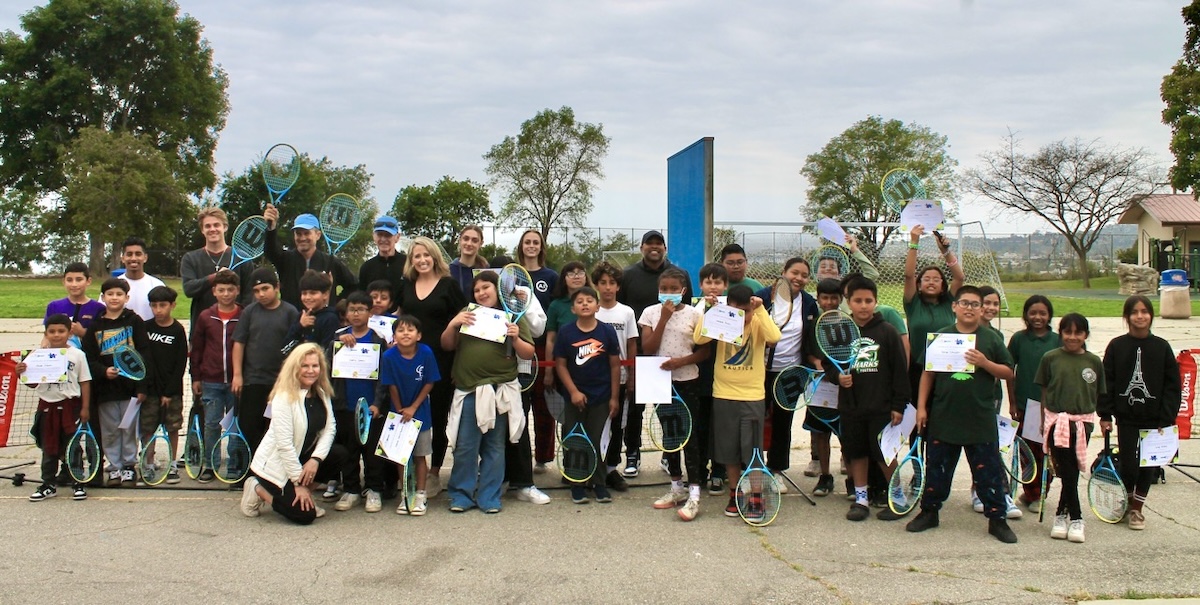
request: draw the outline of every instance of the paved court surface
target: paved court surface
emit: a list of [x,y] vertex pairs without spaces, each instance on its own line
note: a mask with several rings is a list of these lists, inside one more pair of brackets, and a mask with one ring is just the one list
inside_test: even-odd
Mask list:
[[[506,498],[502,514],[449,513],[444,494],[432,500],[430,514],[420,519],[395,515],[393,502],[379,514],[334,511],[311,527],[294,527],[271,513],[249,520],[238,512],[238,494],[185,481],[175,488],[95,489],[84,503],[63,496],[37,504],[26,501],[34,486],[0,483],[0,535],[7,550],[0,559],[0,603],[61,602],[286,602],[615,603],[709,603],[1070,603],[1094,598],[1200,596],[1200,484],[1169,468],[1166,484],[1154,486],[1147,508],[1147,531],[1135,532],[1088,517],[1086,544],[1050,540],[1048,520],[1040,525],[1032,514],[1011,523],[1021,542],[1003,545],[986,534],[986,519],[970,511],[965,464],[960,464],[954,492],[941,517],[941,527],[921,534],[905,533],[903,522],[845,521],[847,503],[838,492],[812,505],[790,493],[775,524],[756,530],[723,515],[724,497],[704,496],[701,516],[692,523],[679,522],[672,511],[655,511],[650,506],[667,480],[649,455],[638,485],[609,504],[572,505],[563,490],[547,489],[555,501],[541,507]],[[1200,323],[1157,321],[1158,330],[1179,348],[1200,346]],[[32,319],[0,322],[0,349],[16,348],[31,338]],[[1096,351],[1121,330],[1118,320],[1096,320],[1091,345]],[[36,449],[19,447],[0,450],[0,465],[35,460]],[[793,462],[798,468],[809,458],[807,435],[797,428]],[[1183,441],[1181,462],[1200,463],[1200,441]],[[796,470],[791,474],[808,490],[814,482]],[[537,480],[550,489],[557,482],[545,474]]]

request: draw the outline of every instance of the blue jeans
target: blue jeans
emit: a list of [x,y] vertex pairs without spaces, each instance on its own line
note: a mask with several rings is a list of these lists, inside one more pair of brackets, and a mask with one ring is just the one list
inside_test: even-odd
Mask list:
[[497,415],[495,422],[495,427],[486,433],[481,433],[475,419],[475,396],[473,392],[466,396],[463,401],[454,453],[454,461],[449,481],[448,492],[451,506],[467,509],[477,506],[482,510],[501,509],[501,487],[504,476],[505,463],[504,450],[508,429],[507,414]]
[[204,442],[204,462],[206,467],[211,466],[212,452],[220,438],[222,431],[220,423],[225,414],[234,407],[235,399],[230,385],[225,383],[217,383],[203,382],[201,396],[204,412],[203,438]]

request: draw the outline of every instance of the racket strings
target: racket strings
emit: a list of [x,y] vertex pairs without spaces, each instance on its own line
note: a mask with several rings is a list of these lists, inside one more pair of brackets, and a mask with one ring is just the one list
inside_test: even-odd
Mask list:
[[345,194],[334,194],[322,205],[319,220],[322,231],[326,236],[336,241],[344,241],[350,239],[358,229],[364,217],[363,209],[353,197]]
[[222,481],[228,483],[234,483],[242,479],[248,473],[250,462],[250,453],[248,445],[242,436],[228,435],[220,439],[213,451],[213,472]]
[[1117,473],[1107,466],[1102,466],[1092,473],[1088,483],[1088,497],[1090,506],[1097,517],[1103,521],[1110,523],[1118,523],[1123,517],[1128,505],[1128,497],[1121,479]]
[[666,452],[677,452],[684,448],[690,439],[692,428],[692,417],[686,406],[680,403],[656,405],[651,417],[650,430],[651,442],[660,450]]
[[98,471],[101,460],[99,445],[96,439],[85,433],[78,433],[72,439],[67,448],[67,459],[68,471],[77,482],[85,483],[92,480]]
[[261,166],[264,181],[270,190],[276,193],[289,189],[298,179],[300,172],[300,159],[295,149],[288,145],[280,144],[272,147],[265,156]]
[[560,460],[563,474],[567,479],[577,482],[582,482],[591,478],[594,473],[597,459],[595,450],[585,436],[574,434],[563,438],[561,445]]
[[259,215],[248,218],[238,225],[232,237],[232,248],[239,257],[248,259],[257,257],[262,255],[265,249],[265,242],[267,227],[265,219]]
[[919,502],[924,486],[923,464],[917,459],[909,458],[896,468],[889,482],[888,493],[889,506],[896,514],[906,514],[915,508]]

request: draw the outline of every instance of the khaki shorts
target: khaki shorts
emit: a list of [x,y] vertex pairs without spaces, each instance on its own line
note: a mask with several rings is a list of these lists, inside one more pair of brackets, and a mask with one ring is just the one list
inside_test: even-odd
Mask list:
[[423,430],[420,432],[413,449],[412,456],[422,457],[432,455],[432,435],[433,429]]
[[168,436],[177,435],[182,428],[183,420],[182,412],[183,400],[181,396],[176,396],[171,398],[168,406],[161,406],[159,397],[149,397],[141,404],[139,414],[139,424],[142,436],[147,437],[152,436],[160,424],[165,424]]

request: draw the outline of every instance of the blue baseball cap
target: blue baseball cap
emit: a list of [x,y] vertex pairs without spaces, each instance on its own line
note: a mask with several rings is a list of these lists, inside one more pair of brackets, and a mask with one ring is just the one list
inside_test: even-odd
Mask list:
[[398,222],[395,218],[388,216],[381,216],[374,222],[373,231],[378,232],[382,231],[387,233],[390,235],[397,235],[399,232],[399,227]]
[[320,225],[316,216],[306,213],[296,217],[293,223],[292,230],[303,229],[309,230],[320,229]]

